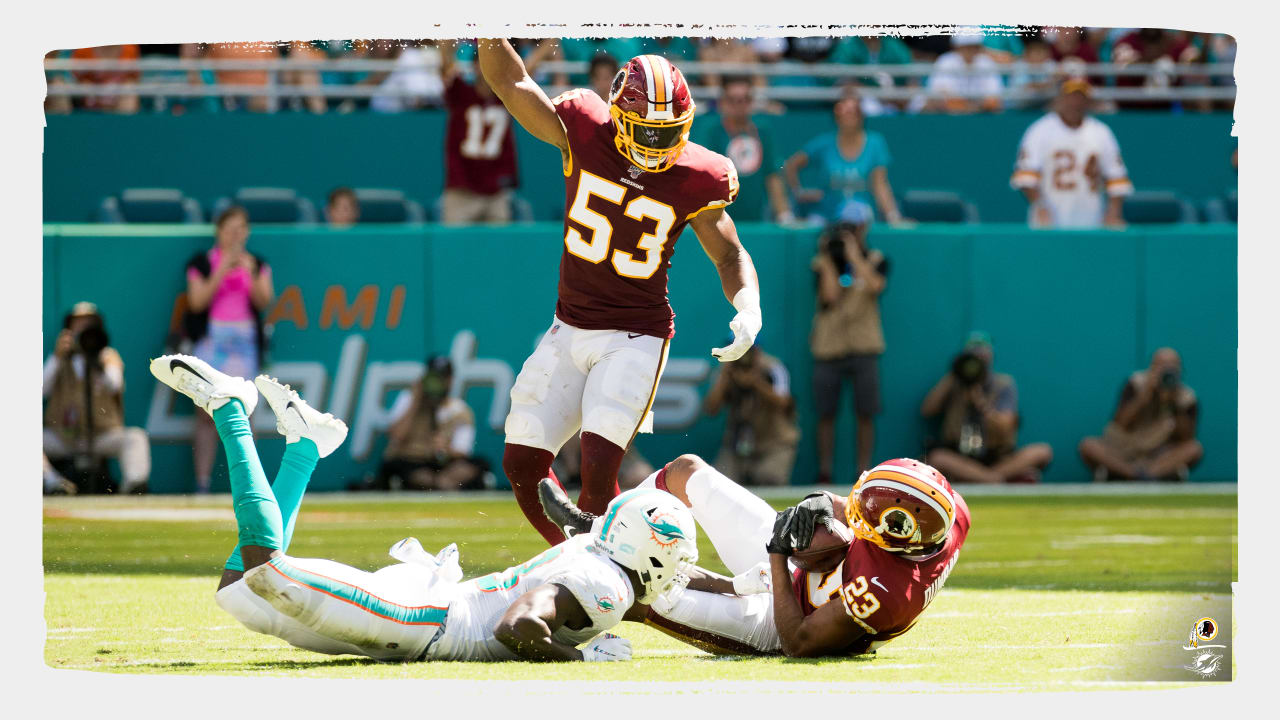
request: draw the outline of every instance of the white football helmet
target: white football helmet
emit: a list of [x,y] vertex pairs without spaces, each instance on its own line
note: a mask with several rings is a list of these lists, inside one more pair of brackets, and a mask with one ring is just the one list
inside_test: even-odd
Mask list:
[[649,603],[681,583],[688,581],[687,569],[698,560],[695,522],[689,509],[671,493],[651,488],[637,488],[618,495],[609,505],[598,526],[594,545],[620,565],[636,572],[644,586],[642,594],[637,587],[638,602]]

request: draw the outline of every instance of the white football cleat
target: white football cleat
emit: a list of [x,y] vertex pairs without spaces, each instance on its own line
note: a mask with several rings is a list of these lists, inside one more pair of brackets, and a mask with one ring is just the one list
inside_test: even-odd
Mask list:
[[342,444],[348,433],[347,424],[328,413],[321,413],[310,406],[291,387],[265,375],[259,375],[254,382],[258,390],[267,401],[277,418],[277,431],[286,438],[286,443],[292,443],[306,437],[314,442],[321,458],[327,457]]
[[204,361],[189,355],[174,354],[162,356],[151,361],[149,370],[158,380],[190,398],[199,407],[211,415],[233,398],[240,400],[243,405],[246,416],[251,415],[258,400],[258,393],[252,382],[217,371]]

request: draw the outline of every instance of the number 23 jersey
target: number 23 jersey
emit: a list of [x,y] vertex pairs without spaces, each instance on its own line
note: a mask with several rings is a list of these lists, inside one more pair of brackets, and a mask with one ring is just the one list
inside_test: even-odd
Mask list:
[[618,330],[666,338],[674,335],[674,315],[667,298],[667,274],[677,239],[689,220],[703,210],[730,205],[739,190],[736,171],[728,158],[691,142],[685,146],[674,166],[662,173],[645,172],[622,155],[615,146],[616,131],[607,104],[591,90],[572,89],[552,100],[566,131],[570,153],[564,168],[566,193],[564,246],[561,260],[557,317],[572,326],[589,330]]
[[970,527],[970,513],[962,497],[953,490],[955,505],[955,519],[951,530],[941,549],[924,559],[916,560],[886,551],[865,540],[855,539],[841,565],[827,573],[794,571],[793,586],[805,615],[809,615],[828,602],[840,603],[845,611],[866,632],[848,647],[849,654],[870,652],[910,629],[941,589],[956,563]]

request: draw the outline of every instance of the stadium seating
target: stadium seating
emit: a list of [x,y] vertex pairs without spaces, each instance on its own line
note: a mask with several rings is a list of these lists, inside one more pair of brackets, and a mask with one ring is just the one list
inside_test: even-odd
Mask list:
[[180,190],[171,188],[127,188],[117,196],[104,197],[97,210],[96,221],[106,223],[199,223],[204,220],[199,204],[195,199],[186,197]]
[[956,192],[939,190],[908,190],[903,197],[899,208],[903,216],[919,222],[960,223],[979,223],[979,214],[975,205],[966,201]]
[[214,205],[213,213],[215,217],[233,203],[246,209],[251,223],[280,223],[311,224],[317,222],[318,215],[313,203],[305,197],[299,196],[295,190],[287,188],[259,187],[242,187],[231,197],[220,198]]
[[1238,223],[1238,191],[1233,189],[1226,192],[1223,196],[1211,198],[1204,203],[1204,218],[1205,222],[1226,223]]
[[370,188],[356,188],[354,190],[360,210],[359,223],[422,223],[427,221],[426,212],[420,203],[405,197],[403,191],[392,189]]
[[1193,205],[1170,190],[1139,190],[1126,198],[1123,207],[1123,217],[1126,223],[1133,224],[1191,223],[1197,222],[1197,215]]

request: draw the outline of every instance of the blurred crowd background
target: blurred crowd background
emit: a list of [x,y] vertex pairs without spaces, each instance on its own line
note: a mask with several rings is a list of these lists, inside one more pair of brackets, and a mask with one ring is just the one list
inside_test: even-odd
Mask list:
[[[712,369],[699,396],[699,413],[723,419],[717,446],[693,447],[731,476],[750,484],[846,483],[835,456],[848,452],[855,473],[873,464],[882,405],[881,357],[896,329],[882,321],[881,296],[897,283],[916,283],[920,256],[877,245],[877,232],[910,242],[913,231],[942,223],[988,234],[971,186],[935,189],[919,168],[952,163],[917,148],[928,139],[879,132],[877,123],[890,116],[1011,114],[1021,135],[990,151],[1004,180],[984,190],[1021,198],[1018,225],[1025,229],[1111,230],[1117,243],[1145,243],[1134,228],[1236,222],[1234,182],[1196,198],[1178,190],[1179,175],[1153,188],[1131,180],[1129,163],[1138,156],[1147,176],[1179,139],[1165,126],[1132,117],[1228,114],[1234,104],[1234,40],[1226,35],[1143,28],[976,28],[961,34],[919,37],[567,38],[516,41],[533,77],[551,94],[582,85],[604,95],[621,62],[641,53],[665,54],[687,75],[699,107],[692,139],[734,159],[742,191],[729,213],[740,222],[804,231],[806,276],[787,281],[813,305],[801,348],[781,348],[776,333],[737,363]],[[526,139],[473,70],[474,45],[464,40],[341,40],[304,42],[110,46],[52,52],[45,58],[51,133],[59,115],[86,116],[73,138],[102,152],[74,173],[59,171],[60,140],[52,133],[46,158],[46,222],[93,221],[130,228],[186,225],[205,244],[181,266],[156,270],[180,287],[162,347],[192,353],[246,378],[269,366],[272,329],[301,300],[277,291],[308,270],[259,255],[250,228],[295,227],[337,232],[354,227],[492,226],[558,219],[558,168],[539,155],[539,182],[529,183]],[[1036,437],[1022,438],[1017,369],[997,366],[996,344],[983,327],[970,327],[929,364],[946,370],[912,392],[920,404],[910,410],[929,426],[919,447],[894,437],[894,453],[925,458],[955,482],[1034,483],[1051,463],[1072,463],[1077,480],[1187,480],[1206,451],[1198,436],[1199,397],[1183,378],[1183,356],[1158,336],[1130,340],[1143,364],[1106,370],[1115,401],[1067,456]],[[439,186],[439,195],[416,197],[402,168],[356,172],[320,158],[321,173],[298,167],[296,187],[253,183],[262,173],[252,155],[230,159],[240,180],[212,199],[192,189],[208,169],[167,155],[163,172],[132,170],[153,182],[111,186],[130,163],[108,159],[127,126],[106,124],[105,116],[407,114],[442,117],[429,143],[442,146],[438,162],[413,168]],[[44,492],[146,492],[152,464],[147,432],[125,409],[125,361],[143,367],[142,356],[114,350],[106,330],[111,298],[80,293],[75,280],[55,271],[61,308],[46,295],[46,336]],[[349,490],[452,490],[504,486],[476,442],[491,431],[466,401],[447,347],[425,347],[426,359],[383,410],[381,456],[361,475],[341,479]],[[191,426],[191,476],[165,488],[204,493],[215,487],[216,433],[198,416]],[[622,469],[624,487],[638,482],[666,458],[647,458],[633,447]],[[1232,177],[1239,158],[1229,144],[1207,160],[1216,177]],[[556,474],[573,482],[578,457],[572,440],[557,459]],[[1160,129],[1137,142],[1118,141],[1113,122]],[[90,177],[108,193],[80,190],[73,175]],[[125,148],[144,167],[154,147]],[[843,397],[851,409],[847,427],[839,425]],[[904,156],[914,169],[904,180],[898,169]],[[801,361],[803,386],[791,385]],[[173,297],[156,289],[166,311]],[[46,281],[51,273],[46,229]]]

